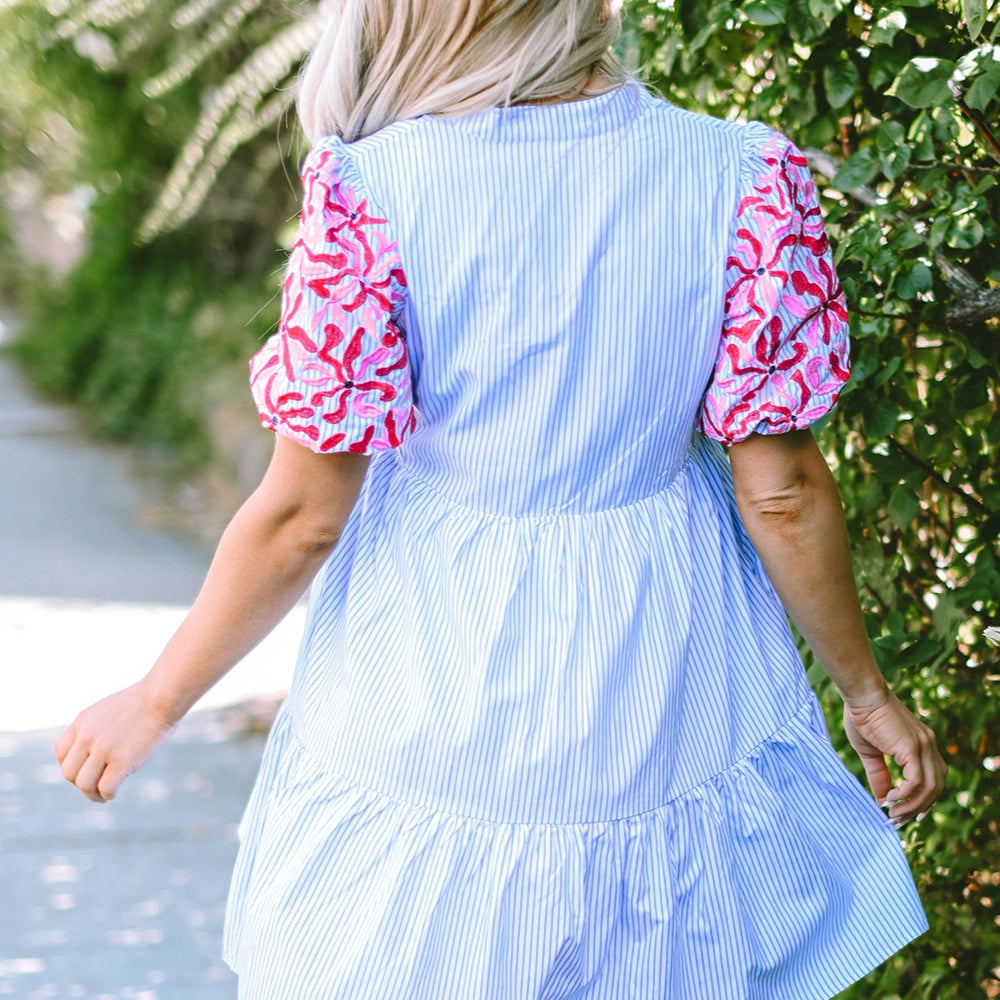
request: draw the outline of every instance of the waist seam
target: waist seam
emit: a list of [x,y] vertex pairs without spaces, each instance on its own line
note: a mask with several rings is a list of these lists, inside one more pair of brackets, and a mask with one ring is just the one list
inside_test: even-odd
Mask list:
[[402,478],[411,479],[450,506],[486,520],[523,523],[549,523],[562,520],[585,520],[619,512],[625,512],[644,505],[672,491],[677,485],[692,463],[693,453],[689,451],[668,482],[653,492],[626,503],[584,511],[566,511],[556,510],[539,513],[513,513],[494,511],[472,506],[454,498],[421,475],[397,460],[394,474]]

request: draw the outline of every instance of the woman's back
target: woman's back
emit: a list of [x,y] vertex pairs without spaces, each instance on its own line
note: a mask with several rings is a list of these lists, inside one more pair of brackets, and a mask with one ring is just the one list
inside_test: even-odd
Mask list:
[[[356,143],[322,139],[306,161],[303,235],[293,252],[282,331],[254,362],[254,384],[264,421],[314,447],[380,448],[345,532],[316,587],[296,678],[261,771],[230,911],[229,958],[261,996],[296,977],[243,912],[255,906],[253,863],[270,872],[264,911],[291,904],[294,925],[337,926],[364,898],[373,940],[403,908],[423,915],[414,926],[386,931],[420,967],[406,970],[377,949],[319,975],[335,996],[616,997],[631,962],[644,964],[649,997],[751,998],[744,985],[773,979],[776,997],[818,997],[814,953],[833,966],[878,961],[924,926],[897,839],[834,756],[779,603],[741,527],[720,445],[757,428],[788,429],[830,408],[847,371],[844,314],[811,184],[795,147],[763,126],[736,126],[680,111],[630,85],[581,103],[487,111],[455,120],[426,117],[394,125]],[[292,851],[308,869],[330,850],[345,858],[363,849],[396,859],[358,876],[352,863],[335,865],[351,882],[307,889],[280,859]],[[444,956],[465,920],[482,929],[456,972]],[[817,813],[794,817],[787,806],[814,793],[841,819],[831,832]],[[512,966],[482,978],[510,933],[519,935]],[[627,925],[650,921],[645,944],[624,944]],[[265,808],[281,818],[279,837],[255,826]],[[770,946],[776,910],[786,913],[781,937]],[[878,895],[890,881],[899,891],[891,905]],[[611,888],[623,922],[607,919]],[[705,941],[699,925],[728,929]]]
[[723,283],[745,129],[678,110],[631,85],[577,103],[493,110],[455,120],[427,117],[398,124],[350,146],[328,141],[356,174],[370,214],[387,219],[383,232],[396,243],[408,287],[402,316],[423,424],[400,459],[456,502],[496,513],[572,513],[627,504],[664,488],[687,454],[695,416],[718,349],[724,299]]

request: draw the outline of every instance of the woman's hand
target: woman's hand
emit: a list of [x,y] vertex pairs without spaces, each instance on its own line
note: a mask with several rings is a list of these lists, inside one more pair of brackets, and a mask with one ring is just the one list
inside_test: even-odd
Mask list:
[[59,739],[54,748],[63,776],[77,787],[92,801],[102,803],[113,799],[124,779],[137,770],[174,728],[173,724],[157,711],[144,683],[140,682],[103,699],[80,713]]
[[[880,805],[889,804],[889,817],[898,825],[922,816],[939,796],[944,785],[947,768],[938,750],[933,732],[904,706],[891,691],[885,690],[879,697],[864,699],[844,699],[845,730],[850,742],[861,758],[873,794]],[[888,754],[902,770],[902,781],[895,789],[885,760]]]

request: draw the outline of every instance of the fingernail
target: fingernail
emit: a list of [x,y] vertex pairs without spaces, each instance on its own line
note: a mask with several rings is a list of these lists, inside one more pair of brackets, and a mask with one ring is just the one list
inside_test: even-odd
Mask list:
[[927,816],[927,812],[921,812],[915,817],[915,821],[919,823]]
[[888,798],[879,805],[882,809],[889,808],[894,804],[895,800],[894,800]]

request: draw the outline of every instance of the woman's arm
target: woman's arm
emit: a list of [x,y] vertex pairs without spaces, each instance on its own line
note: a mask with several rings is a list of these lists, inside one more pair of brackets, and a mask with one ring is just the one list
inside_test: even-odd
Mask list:
[[[930,729],[910,713],[891,692],[874,661],[857,596],[842,506],[832,475],[809,430],[776,435],[753,435],[729,449],[738,507],[748,533],[787,612],[844,698],[846,732],[863,763],[874,795],[879,802],[891,801],[890,817],[901,822],[922,814],[939,795],[947,772]],[[894,790],[884,756],[892,756],[903,771],[903,782]]]
[[135,771],[198,699],[273,629],[300,597],[335,545],[360,491],[369,459],[353,453],[319,455],[279,435],[271,462],[259,487],[238,511],[224,533],[195,604],[144,679],[82,711],[58,741],[54,750],[64,776],[95,802],[111,800],[124,778]]

